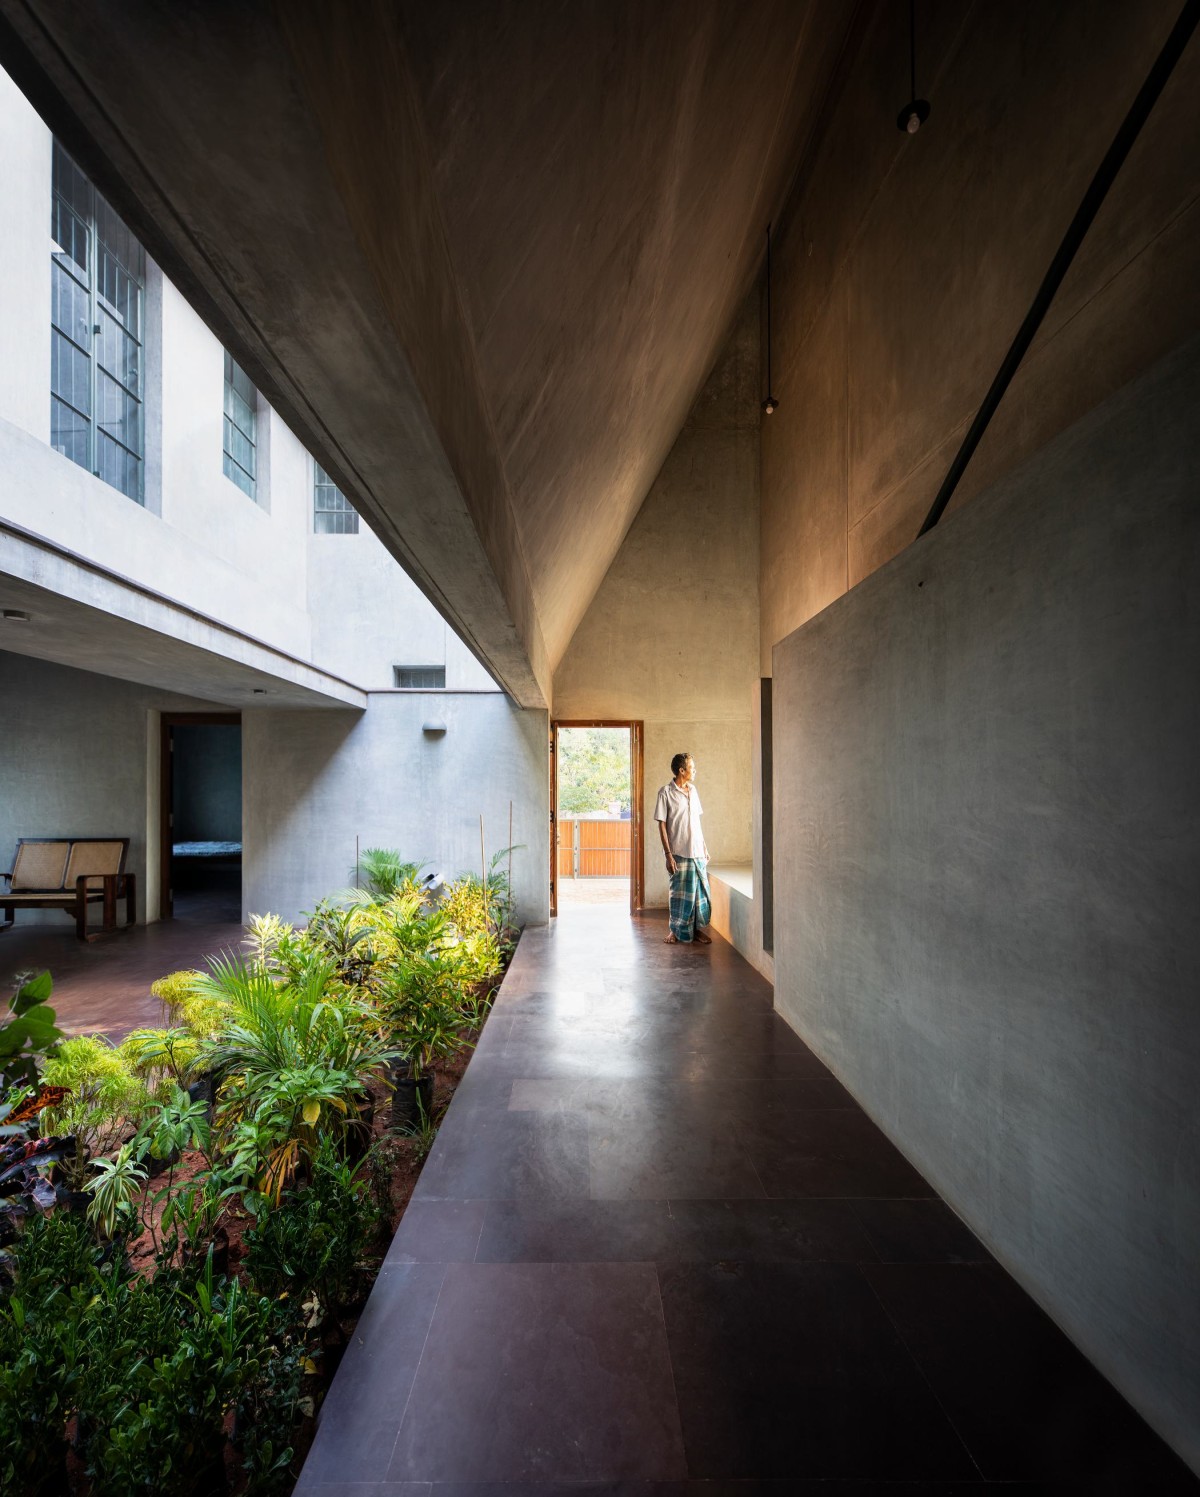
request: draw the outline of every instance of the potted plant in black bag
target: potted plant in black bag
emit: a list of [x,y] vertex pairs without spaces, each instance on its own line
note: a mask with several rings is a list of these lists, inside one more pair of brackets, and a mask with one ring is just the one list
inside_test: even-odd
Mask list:
[[452,948],[440,947],[401,959],[395,972],[382,984],[376,1000],[389,1046],[396,1051],[400,1059],[392,1064],[389,1079],[392,1086],[392,1124],[400,1128],[419,1127],[431,1117],[434,1079],[430,1069],[436,1059],[453,1053],[464,1045],[457,963]]

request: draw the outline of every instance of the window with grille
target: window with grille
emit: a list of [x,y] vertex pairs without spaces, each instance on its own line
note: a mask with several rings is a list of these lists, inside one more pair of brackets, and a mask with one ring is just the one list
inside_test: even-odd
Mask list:
[[314,462],[314,533],[319,534],[357,534],[359,527],[359,516],[344,495],[320,466]]
[[145,251],[126,225],[56,140],[52,168],[52,296],[51,439],[52,447],[140,504],[143,500],[143,329],[145,278]]
[[399,689],[444,689],[446,684],[446,672],[444,666],[394,666],[394,684]]
[[256,498],[256,420],[257,392],[250,378],[225,350],[223,470],[225,474],[252,499]]

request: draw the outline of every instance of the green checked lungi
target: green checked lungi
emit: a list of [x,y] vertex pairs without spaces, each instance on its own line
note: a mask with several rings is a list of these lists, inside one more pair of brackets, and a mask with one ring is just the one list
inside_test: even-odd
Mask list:
[[695,927],[708,925],[711,918],[711,905],[708,885],[706,860],[675,857],[676,871],[670,879],[669,919],[670,929],[678,941],[686,943],[693,940]]

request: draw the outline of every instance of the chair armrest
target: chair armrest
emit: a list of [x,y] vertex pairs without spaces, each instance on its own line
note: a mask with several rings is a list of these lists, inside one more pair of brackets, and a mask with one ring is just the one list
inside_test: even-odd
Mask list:
[[76,896],[81,898],[86,896],[88,889],[88,885],[91,880],[101,880],[102,890],[107,890],[111,887],[114,893],[120,888],[121,883],[127,875],[115,873],[93,873],[78,875],[75,881]]

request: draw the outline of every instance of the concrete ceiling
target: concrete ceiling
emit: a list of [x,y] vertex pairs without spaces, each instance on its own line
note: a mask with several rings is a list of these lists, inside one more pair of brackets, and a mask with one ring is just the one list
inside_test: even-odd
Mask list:
[[785,197],[847,34],[856,0],[576,0],[467,0],[436,6],[407,0],[229,0],[129,0],[101,7],[60,0],[0,0],[0,60],[133,220],[158,261],[247,365],[288,422],[339,479],[389,548],[502,684],[525,706],[547,702],[553,672],[683,422],[761,262],[765,224]]

